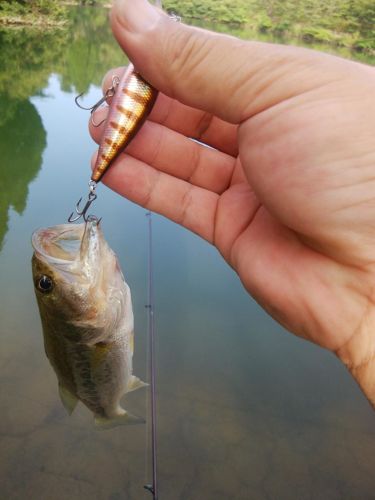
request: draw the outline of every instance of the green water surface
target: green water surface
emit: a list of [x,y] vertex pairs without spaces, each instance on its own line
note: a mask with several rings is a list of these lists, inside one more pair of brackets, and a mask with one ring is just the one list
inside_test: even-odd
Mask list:
[[[154,217],[154,229],[157,354],[159,474],[161,500],[369,500],[375,498],[375,414],[348,373],[333,355],[290,335],[264,313],[244,291],[238,279],[213,248],[195,236],[162,217]],[[70,418],[59,401],[56,378],[44,354],[41,325],[34,296],[30,265],[31,252],[30,234],[36,228],[65,222],[77,199],[86,192],[90,158],[95,149],[87,130],[87,114],[74,105],[74,95],[85,91],[88,104],[101,97],[100,82],[106,71],[127,61],[112,39],[107,23],[107,12],[98,8],[73,9],[70,29],[49,32],[20,29],[0,30],[0,485],[0,500],[144,500],[152,497],[142,487],[149,479],[149,443],[147,426],[122,427],[102,432],[95,431],[91,413],[81,404]],[[145,211],[100,186],[94,211],[103,218],[103,229],[109,242],[118,255],[133,296],[136,327],[135,373],[147,380],[147,320],[145,306],[147,290],[147,231]],[[146,390],[129,395],[124,406],[134,413],[147,415],[148,401]],[[250,36],[233,30],[235,35]]]

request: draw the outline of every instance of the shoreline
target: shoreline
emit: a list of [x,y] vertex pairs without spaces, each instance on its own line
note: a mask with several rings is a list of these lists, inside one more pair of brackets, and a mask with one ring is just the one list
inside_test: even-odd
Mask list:
[[[344,33],[337,33],[327,30],[327,35],[332,39],[322,39],[312,30],[301,28],[301,33],[274,33],[272,29],[266,29],[262,30],[257,26],[245,23],[240,25],[255,32],[265,33],[282,38],[297,38],[309,46],[315,43],[335,47],[344,47],[355,53],[363,53],[371,56],[375,55],[375,51],[370,47],[360,47],[361,40],[352,39],[348,39],[348,34]],[[65,28],[69,23],[69,19],[57,19],[47,15],[39,15],[27,14],[25,15],[8,15],[0,16],[0,27],[15,29],[24,27],[40,29],[41,28],[50,29]],[[81,3],[77,0],[66,0],[61,2],[61,6],[66,7],[79,7]],[[80,7],[85,8],[89,7],[96,8],[111,9],[111,3],[101,3],[92,5],[83,5]],[[233,25],[234,24],[222,21],[205,20],[213,23]],[[203,20],[200,18],[190,18],[196,20]]]
[[17,28],[27,27],[32,28],[63,28],[68,24],[68,20],[60,20],[52,19],[47,16],[27,16],[0,16],[0,27]]
[[[18,28],[21,27],[33,27],[38,28],[42,27],[53,28],[61,28],[65,26],[69,23],[69,19],[57,19],[47,15],[37,15],[28,13],[24,15],[2,15],[0,10],[0,27]],[[89,7],[111,9],[111,3],[91,5],[80,5],[79,0],[66,0],[59,3],[63,7],[80,7],[85,8]]]
[[109,9],[112,7],[111,3],[104,3],[106,4],[101,3],[97,4],[80,5],[80,4],[79,0],[67,0],[60,2],[62,6],[71,6],[76,7],[78,6],[85,7],[104,8]]

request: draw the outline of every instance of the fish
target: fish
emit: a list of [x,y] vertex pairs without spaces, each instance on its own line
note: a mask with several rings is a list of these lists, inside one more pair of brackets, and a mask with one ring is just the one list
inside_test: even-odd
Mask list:
[[135,136],[143,124],[152,109],[159,92],[150,84],[135,70],[133,65],[129,64],[118,83],[115,93],[111,100],[100,143],[97,158],[91,176],[91,181],[98,183],[114,160],[126,147]]
[[95,426],[101,430],[124,424],[143,423],[143,419],[128,412],[121,406],[120,400],[125,394],[148,385],[132,374],[132,361],[134,349],[134,321],[130,289],[123,276],[117,257],[106,241],[97,218],[89,218],[85,224],[63,224],[37,230],[32,234],[32,244],[34,251],[32,258],[32,272],[35,292],[42,323],[45,351],[51,365],[57,376],[60,399],[70,415],[80,400],[93,414]]

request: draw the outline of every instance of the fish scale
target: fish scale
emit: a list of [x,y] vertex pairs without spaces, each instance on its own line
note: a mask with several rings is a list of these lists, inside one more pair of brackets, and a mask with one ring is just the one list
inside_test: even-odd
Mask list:
[[149,114],[154,104],[158,92],[135,71],[134,66],[130,64],[120,80],[114,96],[110,105],[109,110],[99,148],[97,159],[92,173],[91,180],[98,183],[113,161],[135,136]]

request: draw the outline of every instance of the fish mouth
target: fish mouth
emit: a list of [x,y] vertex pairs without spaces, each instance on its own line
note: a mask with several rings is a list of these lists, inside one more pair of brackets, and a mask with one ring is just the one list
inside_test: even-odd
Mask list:
[[37,256],[49,263],[57,264],[69,264],[80,258],[80,250],[85,228],[85,224],[64,224],[47,228],[43,228],[35,231],[32,236],[32,245]]
[[106,243],[97,220],[90,220],[80,224],[63,224],[35,231],[32,236],[32,244],[36,259],[43,262],[65,281],[70,281],[74,280],[104,289],[112,274],[111,270],[116,260],[115,256]]

